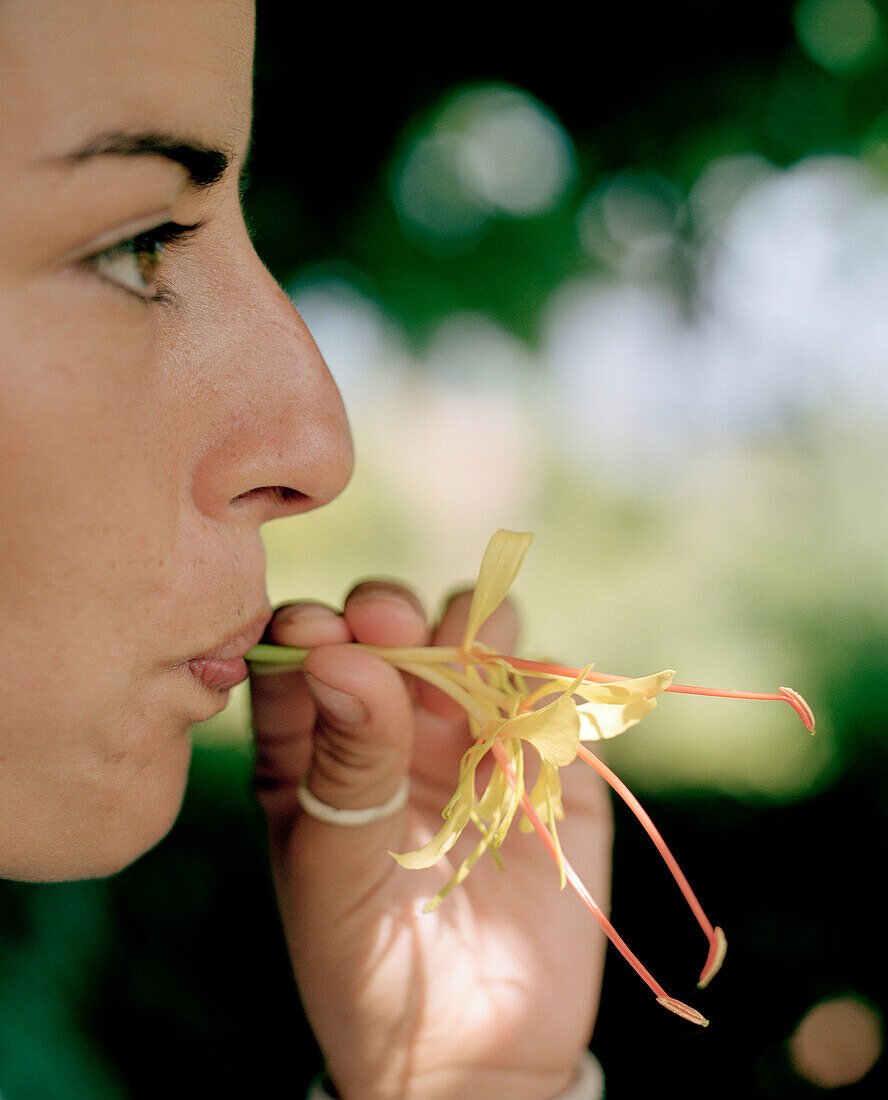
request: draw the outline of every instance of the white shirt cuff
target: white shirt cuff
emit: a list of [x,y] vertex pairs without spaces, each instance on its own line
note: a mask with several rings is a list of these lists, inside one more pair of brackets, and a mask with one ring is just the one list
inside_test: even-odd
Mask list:
[[603,1100],[605,1093],[605,1083],[603,1070],[599,1062],[591,1052],[586,1050],[581,1057],[578,1069],[578,1075],[573,1085],[566,1091],[558,1096],[555,1100]]
[[[593,1054],[587,1050],[581,1055],[576,1081],[565,1091],[553,1100],[603,1100],[605,1094],[603,1069]],[[306,1100],[334,1100],[324,1087],[325,1075],[321,1075],[310,1087]]]

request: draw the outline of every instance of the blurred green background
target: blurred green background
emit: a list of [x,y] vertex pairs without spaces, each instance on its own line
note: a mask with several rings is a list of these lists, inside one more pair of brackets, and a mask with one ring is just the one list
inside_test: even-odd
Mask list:
[[[408,578],[434,612],[447,591],[472,579],[489,535],[500,526],[537,534],[515,592],[526,622],[521,651],[631,676],[672,666],[683,682],[770,692],[783,683],[802,691],[818,716],[812,740],[787,706],[667,696],[652,716],[609,747],[609,762],[643,800],[731,945],[724,971],[704,994],[691,988],[702,959],[700,936],[639,826],[617,805],[613,922],[670,991],[700,1007],[713,1022],[705,1033],[664,1014],[619,956],[610,957],[594,1047],[606,1071],[609,1098],[640,1097],[670,1081],[687,1097],[886,1096],[886,1071],[879,1057],[886,1004],[884,853],[888,674],[888,370],[888,5],[882,0],[758,0],[738,6],[697,0],[514,13],[481,8],[323,14],[260,1],[255,146],[245,205],[259,250],[304,315],[344,392],[359,455],[352,486],[324,511],[267,528],[271,598],[312,596],[338,603],[356,579],[373,573]],[[166,1095],[259,1096],[283,1078],[297,1097],[319,1063],[288,972],[266,870],[261,823],[252,799],[246,693],[239,689],[226,713],[198,731],[190,790],[180,820],[164,843],[111,881],[40,886],[0,883],[0,1085],[7,1100],[112,1100]],[[834,1077],[798,1070],[805,1018],[824,1002],[838,1055]]]

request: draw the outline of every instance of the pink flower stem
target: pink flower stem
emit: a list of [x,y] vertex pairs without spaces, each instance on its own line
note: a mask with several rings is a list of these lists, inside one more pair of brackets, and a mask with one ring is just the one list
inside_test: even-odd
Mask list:
[[[522,789],[520,797],[522,809],[555,862],[563,867],[566,879],[600,925],[609,939],[626,960],[652,991],[660,1004],[691,1022],[706,1026],[708,1022],[696,1010],[669,996],[635,955],[615,929],[584,885],[572,866],[562,853],[560,860],[556,846],[549,831],[539,816],[526,793]],[[513,768],[500,742],[494,738],[491,751],[513,790],[517,788],[517,782]]]
[[648,814],[623,781],[586,747],[581,744],[578,748],[578,756],[600,774],[629,807],[653,841],[707,938],[710,949],[698,983],[702,987],[708,984],[720,967],[726,948],[726,940],[721,929],[710,922],[680,867]]
[[714,930],[680,867],[650,817],[623,781],[589,750],[582,743],[578,749],[578,756],[598,772],[630,808],[658,849],[708,940],[712,939]]
[[[662,996],[666,993],[631,951],[616,931],[594,899],[584,885],[568,860],[562,856],[566,879],[592,913],[607,935],[621,953],[657,996]],[[541,819],[526,793],[521,792],[521,807],[554,860],[558,862],[557,849],[549,831]],[[514,771],[499,741],[493,740],[492,751],[512,788],[516,790],[516,780]]]

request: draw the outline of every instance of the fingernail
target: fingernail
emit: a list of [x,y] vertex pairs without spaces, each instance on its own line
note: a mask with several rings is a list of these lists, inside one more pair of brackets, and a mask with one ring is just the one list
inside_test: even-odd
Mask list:
[[414,595],[402,589],[396,590],[383,582],[364,582],[364,584],[349,595],[348,603],[351,607],[369,601],[386,601],[395,606],[407,609],[413,614],[423,615],[421,606]]
[[335,720],[348,724],[354,724],[364,721],[367,716],[367,711],[362,702],[355,697],[323,683],[307,672],[306,679],[318,704]]
[[309,601],[304,602],[298,602],[278,608],[275,612],[273,622],[278,625],[287,625],[296,620],[305,620],[328,617],[333,609],[327,605]]
[[328,606],[312,602],[298,602],[281,609],[276,613],[271,625],[271,638],[280,644],[310,648],[321,645],[345,641],[348,637],[347,630],[338,614]]

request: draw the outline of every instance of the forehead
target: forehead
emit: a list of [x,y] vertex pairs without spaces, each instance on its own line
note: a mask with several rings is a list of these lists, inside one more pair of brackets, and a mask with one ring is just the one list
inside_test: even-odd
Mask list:
[[248,140],[251,111],[253,4],[247,0],[0,0],[0,141],[9,141],[6,156],[20,152],[32,158],[56,156],[98,134],[126,130],[180,132],[207,145],[244,150]]

